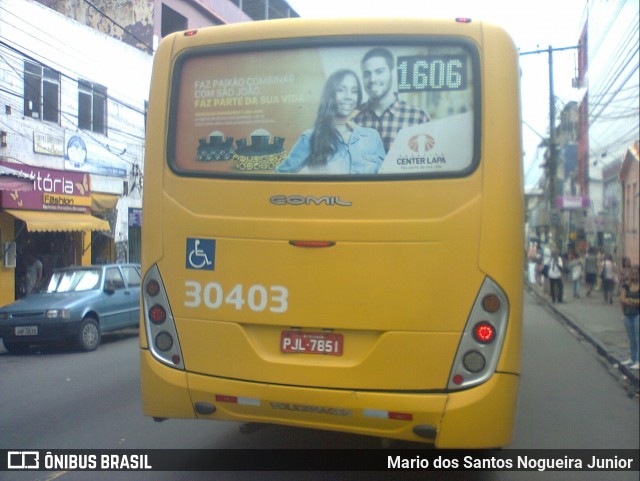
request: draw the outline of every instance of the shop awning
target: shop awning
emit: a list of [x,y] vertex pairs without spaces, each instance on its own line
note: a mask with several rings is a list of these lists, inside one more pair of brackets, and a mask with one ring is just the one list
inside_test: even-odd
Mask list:
[[118,201],[120,197],[116,195],[105,194],[99,193],[91,193],[91,211],[95,213],[102,214],[111,211],[116,208]]
[[110,226],[107,221],[88,214],[78,213],[34,211],[26,211],[11,209],[7,209],[5,212],[25,222],[29,232],[48,232],[83,231],[110,231]]
[[0,190],[15,191],[32,191],[34,176],[32,175],[28,175],[20,171],[14,170],[0,164]]

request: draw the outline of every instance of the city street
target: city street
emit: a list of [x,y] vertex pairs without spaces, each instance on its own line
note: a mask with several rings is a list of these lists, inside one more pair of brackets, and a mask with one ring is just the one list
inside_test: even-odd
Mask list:
[[[158,424],[141,415],[138,359],[137,332],[106,336],[96,352],[86,354],[56,349],[22,355],[0,354],[0,449],[116,449],[165,448],[209,449],[250,448],[380,448],[380,440],[343,434],[272,426],[250,434],[241,434],[238,424],[171,420]],[[587,348],[528,292],[525,307],[523,366],[518,418],[514,440],[509,449],[576,449],[639,448],[638,400],[629,395],[616,377],[612,376],[593,350]],[[264,479],[386,479],[385,473],[361,475],[331,473],[193,473],[33,472],[4,472],[3,480],[64,480],[213,479],[217,480]],[[450,473],[452,479],[551,479],[555,480],[576,479],[637,479],[637,472],[598,473],[578,472],[496,472],[492,473]],[[425,479],[425,473],[403,473],[402,479]]]
[[453,0],[444,2],[337,0],[0,0],[0,289],[0,481],[405,481],[409,480],[518,481],[640,481],[640,382],[638,308],[640,285],[640,48],[640,4],[629,1],[579,0],[524,2]]

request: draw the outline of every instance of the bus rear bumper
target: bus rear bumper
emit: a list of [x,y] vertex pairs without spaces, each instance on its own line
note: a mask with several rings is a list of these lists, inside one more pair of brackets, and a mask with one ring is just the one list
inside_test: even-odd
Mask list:
[[438,448],[495,448],[504,447],[510,444],[515,424],[520,376],[509,373],[495,373],[487,382],[467,390],[449,394],[446,408],[442,418],[436,443]]
[[[363,435],[433,444],[439,448],[487,448],[507,446],[510,442],[515,415],[519,377],[511,374],[497,373],[485,383],[476,387],[455,393],[415,393],[375,392],[324,389],[266,384],[225,379],[179,371],[158,363],[145,349],[141,351],[141,371],[144,414],[156,418],[191,418],[285,425],[315,429],[334,430]],[[153,393],[144,387],[153,385]]]

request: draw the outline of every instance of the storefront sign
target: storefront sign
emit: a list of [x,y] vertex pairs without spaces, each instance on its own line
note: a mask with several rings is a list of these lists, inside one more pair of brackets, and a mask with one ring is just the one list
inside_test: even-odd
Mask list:
[[611,216],[605,215],[596,215],[594,216],[587,217],[586,222],[585,230],[590,233],[604,232],[615,233],[617,229],[617,220]]
[[128,223],[129,227],[141,227],[142,223],[142,209],[136,208],[129,208],[128,213],[128,219],[129,219]]
[[63,208],[67,207],[67,208],[79,206],[90,207],[91,201],[89,197],[72,196],[52,194],[45,193],[43,196],[43,210],[64,210]]
[[[33,190],[28,192],[10,191],[0,191],[0,206],[7,209],[45,210],[52,211],[79,212],[86,213],[90,211],[91,201],[90,178],[89,174],[54,170],[15,164],[11,164],[12,169],[33,176]],[[9,164],[0,162],[0,166]]]
[[589,207],[589,197],[583,196],[558,196],[556,199],[556,207],[560,209],[585,209]]
[[64,153],[64,137],[62,136],[33,132],[33,138],[34,152],[44,154],[46,154],[63,157]]
[[112,141],[105,141],[105,144],[100,143],[91,137],[77,132],[66,130],[64,140],[66,148],[64,153],[65,159],[65,169],[71,171],[76,171],[113,177],[127,177],[129,165],[118,156],[126,152],[126,147],[112,145]]

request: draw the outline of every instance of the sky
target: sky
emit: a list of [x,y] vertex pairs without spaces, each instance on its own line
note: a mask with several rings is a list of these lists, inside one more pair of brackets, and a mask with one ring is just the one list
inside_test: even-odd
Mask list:
[[[521,53],[544,50],[543,54],[522,55],[520,64],[522,72],[521,83],[523,132],[523,164],[525,176],[525,189],[532,188],[543,173],[540,167],[543,150],[538,148],[542,137],[549,136],[549,76],[548,47],[561,48],[576,46],[583,25],[586,0],[538,0],[534,2],[522,2],[515,0],[443,0],[439,1],[419,0],[381,0],[377,2],[370,0],[288,0],[289,5],[302,17],[309,18],[370,17],[402,17],[449,18],[464,17],[493,23],[501,26],[510,34]],[[558,112],[567,101],[580,100],[582,93],[572,87],[572,78],[576,77],[577,50],[570,49],[553,53],[553,66],[554,88]]]

